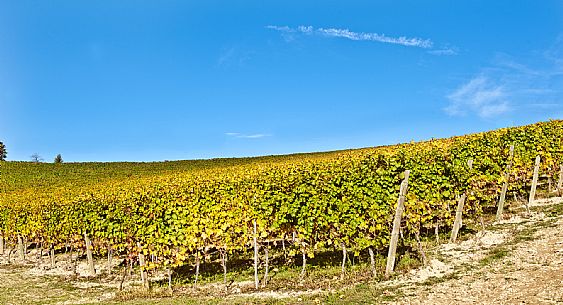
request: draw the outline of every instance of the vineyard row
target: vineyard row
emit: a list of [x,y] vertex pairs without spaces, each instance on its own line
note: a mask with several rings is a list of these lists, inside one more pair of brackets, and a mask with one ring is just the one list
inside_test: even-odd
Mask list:
[[[256,165],[249,164],[194,173],[185,173],[150,179],[138,179],[114,185],[107,183],[86,190],[72,189],[4,194],[0,200],[0,250],[16,247],[24,241],[55,250],[70,246],[95,255],[112,255],[130,261],[140,261],[144,269],[171,268],[199,261],[200,257],[211,251],[217,251],[223,255],[249,251],[253,245],[287,243],[291,255],[303,255],[304,261],[322,249],[343,248],[355,252],[388,249],[393,230],[397,204],[403,204],[398,225],[405,239],[417,239],[441,226],[452,227],[457,217],[475,219],[489,211],[496,211],[498,199],[508,193],[521,197],[528,196],[536,156],[542,158],[539,171],[550,179],[558,179],[562,155],[563,121],[549,121],[521,127],[509,128],[461,137],[345,152],[327,159],[316,159]],[[405,170],[409,170],[408,189],[404,184]],[[158,258],[143,262],[147,256]],[[403,193],[403,200],[396,200]]]

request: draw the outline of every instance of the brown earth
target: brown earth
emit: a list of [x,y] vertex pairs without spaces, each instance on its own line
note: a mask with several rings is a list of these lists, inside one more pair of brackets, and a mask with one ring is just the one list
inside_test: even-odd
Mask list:
[[524,210],[508,219],[495,224],[487,231],[459,244],[447,244],[440,247],[434,255],[442,260],[434,259],[428,267],[418,271],[409,277],[397,280],[392,284],[399,289],[395,293],[403,296],[389,304],[563,304],[563,202],[561,198],[553,198],[549,200],[538,200],[532,207],[531,215],[526,215]]

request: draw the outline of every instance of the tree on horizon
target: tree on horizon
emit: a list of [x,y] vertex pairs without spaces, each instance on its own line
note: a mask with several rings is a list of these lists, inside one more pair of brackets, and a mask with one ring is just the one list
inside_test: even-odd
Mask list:
[[35,153],[30,157],[32,162],[37,163],[39,163],[44,160],[38,153]]
[[57,164],[63,163],[63,160],[61,154],[57,154],[57,155],[54,160],[54,163]]
[[7,151],[5,146],[3,142],[0,141],[0,161],[5,161],[5,160],[7,156]]

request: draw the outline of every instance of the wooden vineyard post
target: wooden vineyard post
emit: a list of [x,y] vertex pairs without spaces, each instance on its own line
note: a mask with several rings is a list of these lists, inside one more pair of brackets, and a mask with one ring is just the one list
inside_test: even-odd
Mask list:
[[87,259],[90,276],[95,276],[95,270],[93,261],[92,250],[92,243],[85,230],[84,235],[85,243],[86,247]]
[[451,234],[451,238],[450,239],[452,243],[456,241],[458,233],[461,227],[463,210],[464,204],[466,198],[466,194],[461,194],[463,195],[459,198],[457,207],[456,211],[456,215],[453,227]]
[[301,283],[304,279],[306,274],[306,270],[307,256],[305,245],[302,245],[302,269],[300,275],[300,281]]
[[528,204],[526,207],[527,209],[527,213],[530,214],[529,206],[531,205],[535,198],[535,195],[537,186],[539,170],[540,162],[540,156],[538,155],[535,160],[535,164],[534,167],[532,184],[528,202]]
[[171,292],[173,291],[172,286],[172,272],[170,268],[167,268],[166,271],[167,271],[168,287],[169,291]]
[[370,257],[370,266],[373,278],[374,276],[374,279],[377,275],[375,265],[375,259],[374,252],[371,246],[368,249],[368,250]]
[[255,285],[255,289],[259,289],[258,270],[258,255],[257,236],[257,229],[256,220],[253,220],[253,234],[254,254],[254,275]]
[[227,282],[227,251],[226,247],[220,251],[221,257],[221,263],[223,270],[223,282],[226,286]]
[[558,193],[561,197],[562,192],[563,176],[563,164],[561,164],[560,166],[559,179],[558,177],[557,190]]
[[506,196],[506,194],[508,186],[508,182],[510,175],[510,170],[512,165],[513,159],[514,149],[514,145],[511,145],[510,148],[508,164],[507,164],[504,176],[504,182],[502,188],[500,197],[497,209],[496,220],[497,221],[501,220]]
[[264,264],[265,262],[265,270],[263,280],[262,287],[264,287],[267,285],[269,273],[269,243],[266,243],[268,244],[264,247],[265,257]]
[[388,278],[393,271],[395,262],[396,251],[400,228],[402,215],[404,207],[405,196],[407,191],[408,185],[408,180],[410,172],[408,169],[404,173],[405,177],[401,184],[399,196],[395,214],[393,222],[393,226],[390,243],[385,274],[385,277]]
[[198,279],[199,275],[200,265],[199,250],[196,249],[195,258],[195,262],[196,266],[195,269],[195,273],[194,288],[198,287],[197,286]]
[[3,257],[5,250],[4,250],[5,248],[4,239],[4,235],[3,231],[0,235],[0,255],[2,255]]
[[[458,233],[462,226],[462,218],[464,205],[466,197],[466,196],[465,192],[458,200],[458,204],[456,210],[456,216],[454,222],[453,228],[451,234],[450,240],[452,243],[456,241]],[[467,162],[470,171],[473,167],[473,159],[469,159]]]
[[344,278],[345,272],[346,263],[347,255],[347,251],[346,246],[343,242],[342,244],[342,252],[343,258],[342,256],[341,274],[340,278],[341,280]]
[[22,235],[18,235],[18,250],[20,258],[23,262],[25,259],[25,251],[23,243],[23,240],[21,236]]
[[52,244],[51,243],[49,250],[49,256],[50,260],[51,268],[55,268],[56,264],[55,253],[54,245]]
[[141,276],[141,280],[143,287],[148,288],[149,285],[148,284],[147,272],[145,271],[145,267],[146,263],[145,260],[145,256],[143,252],[143,250],[140,243],[138,241],[137,245],[139,250],[139,255],[138,255],[140,270]]
[[112,260],[113,252],[111,246],[108,246],[107,249],[108,249],[107,258],[107,264],[108,274],[111,274],[112,270]]

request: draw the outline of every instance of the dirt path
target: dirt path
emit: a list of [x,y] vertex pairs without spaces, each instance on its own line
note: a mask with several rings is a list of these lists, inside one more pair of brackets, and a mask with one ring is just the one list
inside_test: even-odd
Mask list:
[[389,284],[398,289],[395,293],[402,296],[390,304],[563,304],[563,202],[561,198],[539,201],[532,206],[532,214],[530,218],[518,215],[494,225],[484,234],[479,234],[474,238],[458,245],[448,244],[441,246],[430,266],[413,274],[410,278],[401,278]]

